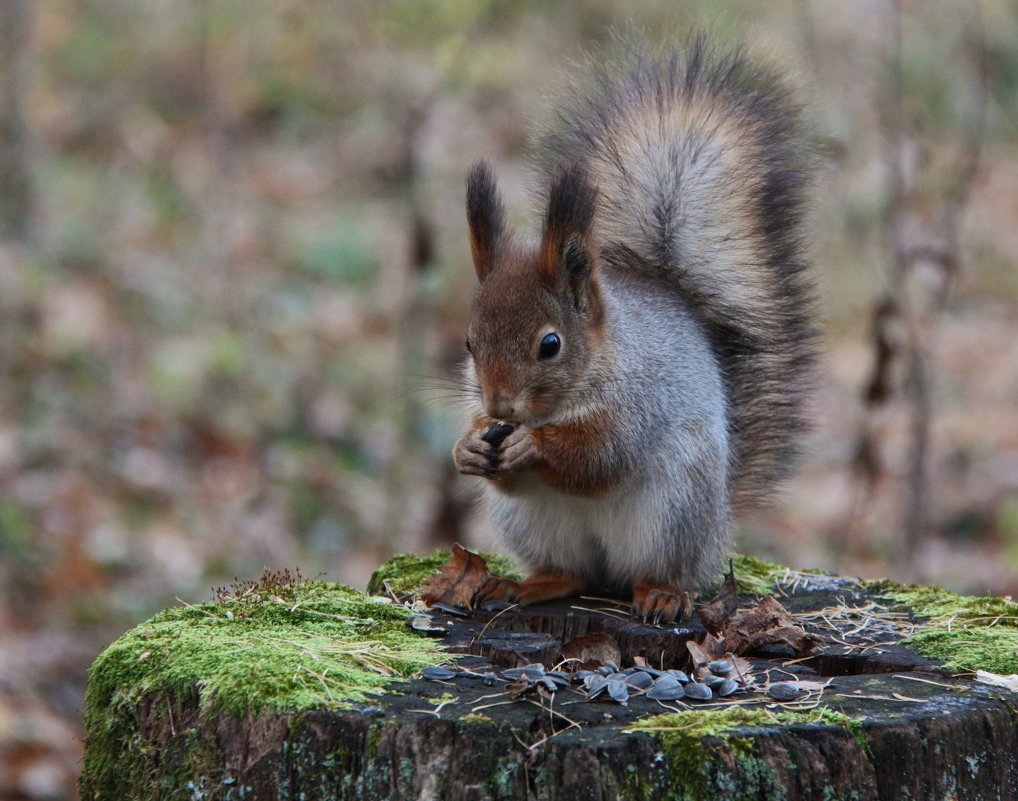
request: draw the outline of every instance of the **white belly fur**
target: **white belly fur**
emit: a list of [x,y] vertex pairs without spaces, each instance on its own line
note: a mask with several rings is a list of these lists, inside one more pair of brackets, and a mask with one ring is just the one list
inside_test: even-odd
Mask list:
[[675,575],[677,568],[662,551],[661,544],[669,520],[669,510],[678,500],[675,487],[660,487],[652,480],[634,481],[601,498],[584,498],[565,495],[550,488],[535,477],[525,480],[517,493],[509,497],[491,489],[486,493],[495,520],[503,522],[500,533],[509,548],[526,561],[531,568],[555,567],[577,573],[591,580],[619,586],[631,586],[634,581],[661,579]]

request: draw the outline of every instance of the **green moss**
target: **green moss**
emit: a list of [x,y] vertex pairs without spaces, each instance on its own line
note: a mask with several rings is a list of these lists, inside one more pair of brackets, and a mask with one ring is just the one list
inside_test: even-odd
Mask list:
[[799,575],[823,575],[823,570],[794,570],[785,566],[744,554],[734,553],[730,555],[740,593],[756,596],[764,596],[774,593],[778,585],[791,582]]
[[[430,577],[436,573],[450,559],[450,550],[442,549],[430,555],[422,556],[407,553],[394,556],[373,572],[366,591],[373,595],[383,595],[390,591],[400,597],[418,595]],[[494,573],[512,579],[519,579],[523,576],[513,561],[505,556],[486,553],[479,554],[487,561],[489,570]]]
[[962,672],[980,670],[1006,675],[1018,673],[1018,629],[1011,627],[984,627],[977,631],[972,628],[956,629],[926,629],[902,641],[915,647],[923,654],[931,658],[944,660],[945,669]]
[[[142,741],[138,703],[146,698],[165,698],[166,715],[182,719],[184,702],[201,709],[238,716],[268,711],[291,711],[341,707],[382,691],[386,684],[448,658],[433,641],[415,634],[405,627],[409,611],[397,605],[381,603],[343,585],[308,581],[286,586],[263,587],[248,582],[235,597],[220,591],[219,602],[169,609],[128,632],[102,652],[90,669],[85,713],[86,745],[82,784],[83,796],[116,797],[128,776],[138,782],[155,744]],[[193,778],[198,767],[189,763],[180,769]],[[198,758],[202,748],[187,749]],[[155,714],[163,715],[162,703]]]
[[[694,800],[712,797],[735,797],[725,794],[751,786],[756,790],[753,797],[772,798],[772,790],[782,792],[769,765],[754,755],[752,741],[742,736],[747,730],[793,724],[811,724],[843,728],[852,734],[861,747],[867,746],[860,722],[842,713],[823,707],[807,711],[783,710],[770,711],[762,708],[733,707],[720,710],[692,710],[663,714],[641,719],[632,724],[628,729],[652,734],[661,744],[669,766],[677,798]],[[723,763],[717,756],[721,750],[733,755],[737,771],[733,773],[722,767]]]
[[944,660],[946,668],[959,671],[973,671],[980,669],[1002,674],[1018,673],[1018,603],[1002,598],[958,595],[942,589],[903,584],[882,580],[864,583],[865,588],[876,595],[888,598],[906,608],[922,621],[918,632],[903,640],[927,657]]
[[928,618],[942,618],[947,617],[969,621],[980,618],[988,618],[981,623],[988,626],[998,619],[1012,626],[1018,626],[1018,603],[1004,598],[977,596],[962,596],[940,588],[901,584],[887,580],[865,582],[866,589],[875,594],[890,598],[907,607],[917,616]]

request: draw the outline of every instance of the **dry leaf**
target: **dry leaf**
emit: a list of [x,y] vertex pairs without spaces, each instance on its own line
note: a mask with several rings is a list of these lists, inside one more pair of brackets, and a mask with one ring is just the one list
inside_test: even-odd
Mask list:
[[452,548],[451,558],[428,581],[422,593],[422,600],[429,606],[440,603],[463,608],[471,609],[474,596],[485,582],[493,575],[488,571],[485,559],[455,543]]
[[[686,643],[686,647],[690,654],[694,671],[707,664],[713,657],[709,656],[701,645],[689,639]],[[709,633],[707,636],[710,637]]]
[[725,658],[733,663],[733,670],[727,675],[731,678],[736,678],[748,683],[752,683],[755,679],[752,665],[748,660],[742,657],[729,652],[725,654]]
[[[698,610],[699,618],[709,632],[701,647],[709,660],[721,658],[725,650],[737,655],[759,650],[767,645],[786,645],[797,655],[808,653],[820,638],[805,631],[773,596],[767,596],[751,609],[738,611],[738,587],[731,564],[720,592],[710,603]],[[699,666],[694,653],[694,668]]]
[[564,644],[562,648],[562,655],[564,659],[578,659],[585,667],[595,663],[602,665],[610,662],[618,666],[621,661],[621,652],[617,642],[609,635],[605,633],[594,633],[573,638]]
[[816,635],[808,633],[794,620],[780,603],[772,596],[767,596],[754,608],[735,614],[725,627],[725,644],[734,654],[742,654],[759,650],[770,645],[786,645],[797,655],[803,655],[813,649],[819,639]]
[[735,578],[733,566],[730,561],[730,569],[726,575],[721,589],[716,597],[708,604],[697,610],[699,618],[708,631],[719,635],[737,610],[738,604],[738,586]]

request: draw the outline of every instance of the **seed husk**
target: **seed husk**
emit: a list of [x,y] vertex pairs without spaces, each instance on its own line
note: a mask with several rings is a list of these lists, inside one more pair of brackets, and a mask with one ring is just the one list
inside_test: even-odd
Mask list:
[[418,632],[432,636],[444,636],[448,631],[447,627],[441,625],[437,625],[431,615],[421,614],[411,616],[407,623],[408,627]]

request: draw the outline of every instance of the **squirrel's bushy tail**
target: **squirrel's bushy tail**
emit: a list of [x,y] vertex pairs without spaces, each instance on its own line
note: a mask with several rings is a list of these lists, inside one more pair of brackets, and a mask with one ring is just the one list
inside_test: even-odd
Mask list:
[[598,211],[593,234],[607,263],[657,274],[676,285],[702,319],[725,373],[733,454],[731,496],[736,504],[759,500],[786,471],[805,423],[805,401],[815,354],[811,283],[807,280],[802,229],[805,194],[811,170],[799,109],[774,73],[750,61],[741,51],[720,52],[698,35],[683,52],[654,56],[629,52],[614,64],[596,69],[594,83],[577,86],[559,114],[558,124],[545,134],[545,167],[584,162],[598,193]]

